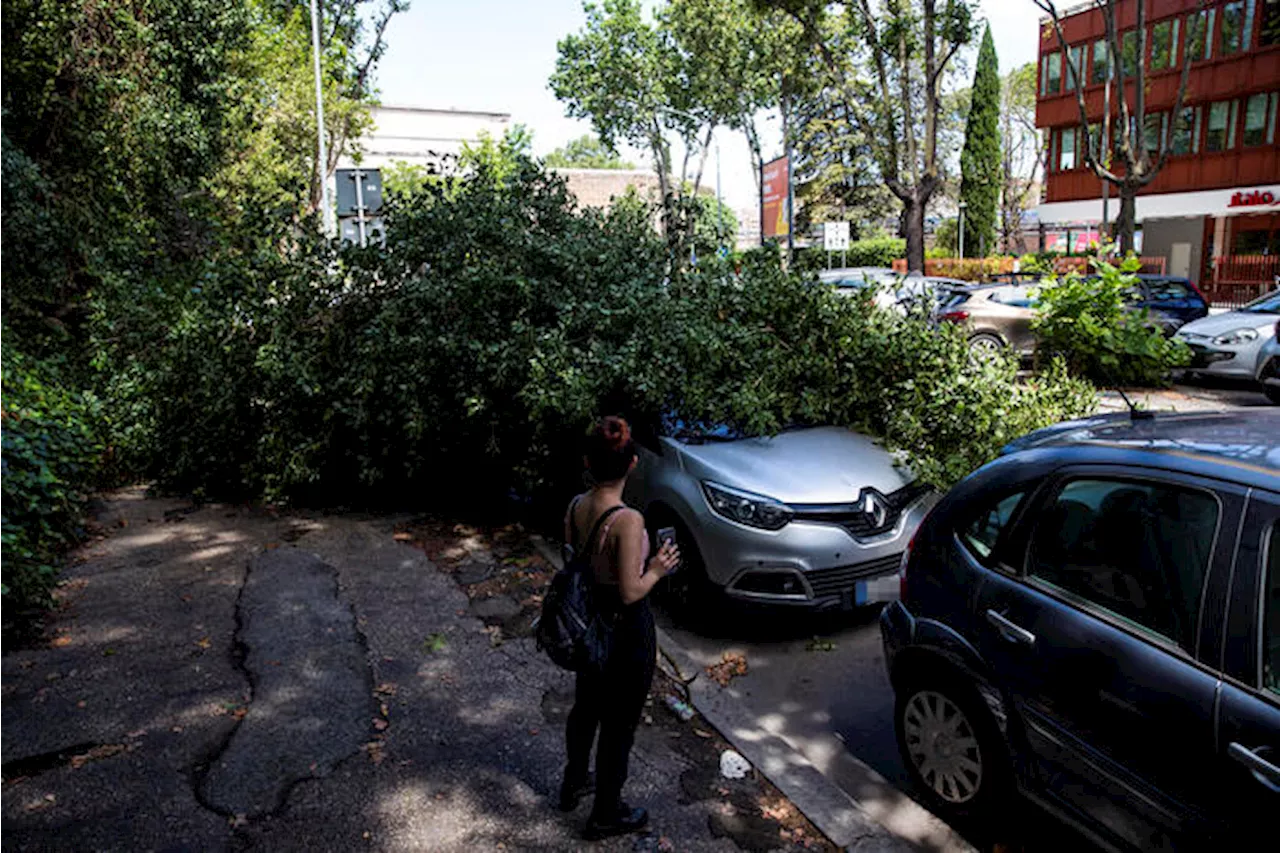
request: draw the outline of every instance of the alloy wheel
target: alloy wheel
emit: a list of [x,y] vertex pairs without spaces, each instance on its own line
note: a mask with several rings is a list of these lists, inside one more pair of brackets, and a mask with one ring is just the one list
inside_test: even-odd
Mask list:
[[969,720],[960,707],[943,694],[933,691],[919,691],[911,697],[903,711],[902,722],[908,754],[918,774],[937,796],[949,803],[960,805],[968,803],[977,796],[983,782],[983,762],[977,734]]

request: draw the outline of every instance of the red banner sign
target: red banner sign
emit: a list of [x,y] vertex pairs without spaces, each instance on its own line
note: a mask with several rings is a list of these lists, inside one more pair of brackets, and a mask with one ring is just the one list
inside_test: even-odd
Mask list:
[[790,177],[788,158],[783,157],[762,165],[762,233],[765,238],[786,238],[789,232],[788,202]]

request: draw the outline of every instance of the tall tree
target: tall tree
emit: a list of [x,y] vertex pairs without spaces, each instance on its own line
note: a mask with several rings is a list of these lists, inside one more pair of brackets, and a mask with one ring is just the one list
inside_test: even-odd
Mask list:
[[[549,85],[571,116],[589,119],[603,144],[611,148],[624,141],[649,151],[662,195],[662,225],[671,248],[672,262],[682,262],[694,222],[695,207],[691,201],[701,186],[713,131],[738,115],[739,106],[732,94],[742,85],[741,78],[717,79],[700,62],[704,57],[692,47],[686,33],[672,21],[670,6],[659,7],[651,20],[646,18],[639,0],[604,0],[603,5],[584,4],[587,20],[583,30],[559,41],[557,64]],[[683,152],[678,170],[674,164],[672,138],[680,140]]]
[[1006,252],[1021,252],[1022,221],[1041,171],[1045,149],[1039,142],[1039,133],[1035,124],[1036,68],[1034,63],[1028,63],[1008,73],[1002,84],[1000,115],[1001,158],[1000,233],[1002,250]]
[[[1156,178],[1172,153],[1171,138],[1185,128],[1184,103],[1192,63],[1184,53],[1170,121],[1160,122],[1158,112],[1148,115],[1147,40],[1147,0],[1137,0],[1135,29],[1121,34],[1119,7],[1130,0],[1093,0],[1093,6],[1101,12],[1105,27],[1108,61],[1103,91],[1101,115],[1089,110],[1083,86],[1072,82],[1084,80],[1084,51],[1075,51],[1074,57],[1062,25],[1062,17],[1053,0],[1031,0],[1035,5],[1049,16],[1066,71],[1066,85],[1074,91],[1079,117],[1076,136],[1084,141],[1084,164],[1099,178],[1118,188],[1119,212],[1112,231],[1122,253],[1134,251],[1136,195]],[[1198,14],[1206,0],[1200,0],[1189,20],[1185,41],[1187,47],[1204,41],[1210,35],[1205,32],[1205,16]],[[1156,118],[1158,126],[1152,134],[1147,118]]]
[[595,136],[587,134],[569,142],[549,153],[545,159],[546,165],[553,168],[570,168],[627,170],[636,168],[634,163],[623,160],[617,152],[607,147]]
[[[971,41],[973,33],[973,0],[851,0],[839,5],[820,0],[758,0],[762,5],[782,9],[796,18],[834,76],[838,78],[847,116],[860,125],[886,186],[902,205],[901,229],[906,239],[908,269],[923,272],[925,211],[943,181],[942,159],[938,144],[941,104],[947,71],[956,53]],[[856,58],[856,74],[845,73],[846,49]]]
[[[1000,82],[996,53],[989,25],[985,29],[978,55],[965,130],[964,146],[961,155],[961,199],[965,206],[965,245],[960,248],[967,254],[985,255],[987,251],[994,248],[997,204],[1001,186],[1001,140],[999,134]],[[969,247],[975,247],[978,252],[972,252]]]

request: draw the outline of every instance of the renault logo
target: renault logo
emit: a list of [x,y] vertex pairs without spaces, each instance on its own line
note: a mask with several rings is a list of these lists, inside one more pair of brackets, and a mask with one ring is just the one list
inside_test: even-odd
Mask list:
[[871,520],[873,528],[877,529],[884,526],[888,516],[889,508],[885,499],[875,491],[865,491],[861,501],[861,512]]

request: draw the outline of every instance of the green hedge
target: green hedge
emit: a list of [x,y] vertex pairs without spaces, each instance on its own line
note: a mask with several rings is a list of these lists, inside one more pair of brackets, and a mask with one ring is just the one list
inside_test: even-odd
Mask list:
[[30,361],[6,345],[3,355],[3,447],[1,484],[3,489],[2,554],[2,587],[5,634],[16,625],[28,623],[47,606],[56,581],[58,561],[63,551],[78,540],[87,492],[94,482],[102,451],[100,406],[93,396],[66,388],[59,382],[59,371],[51,363]]

